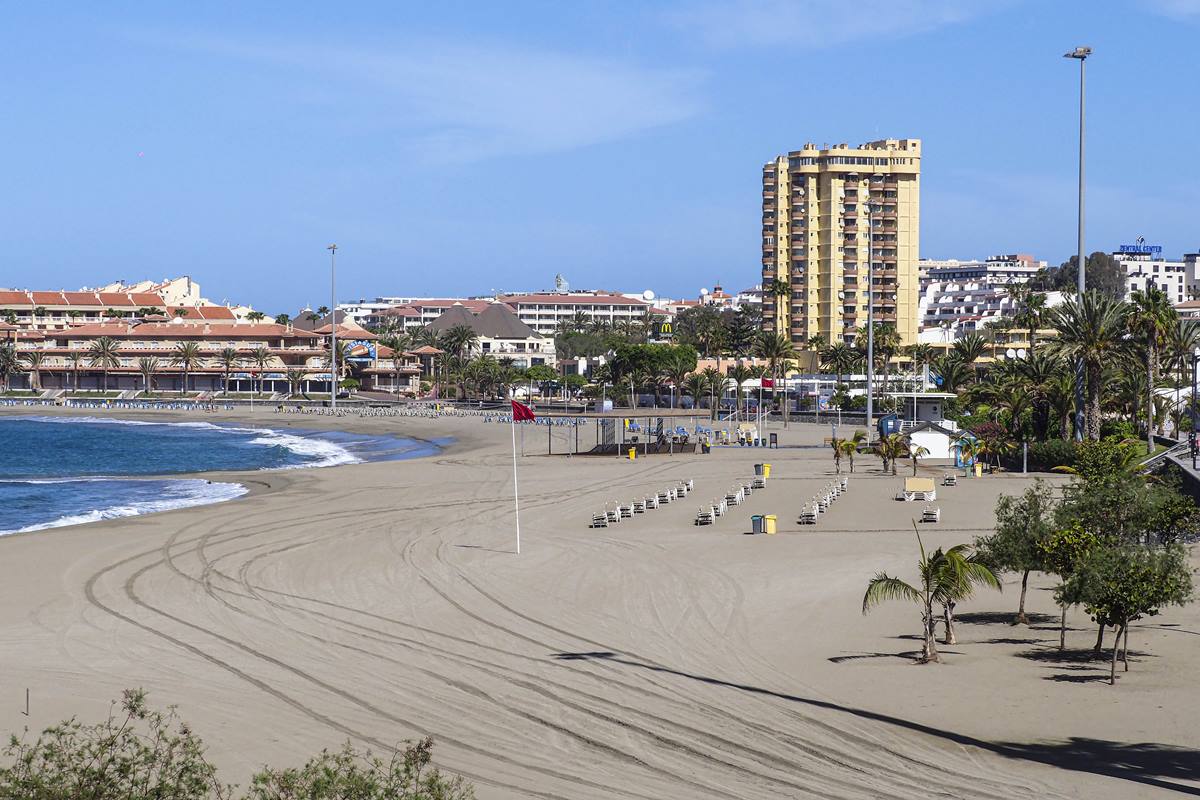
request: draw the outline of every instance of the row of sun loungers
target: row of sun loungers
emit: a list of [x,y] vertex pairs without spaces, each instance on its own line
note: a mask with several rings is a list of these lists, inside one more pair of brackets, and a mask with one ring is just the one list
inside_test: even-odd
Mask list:
[[695,525],[704,525],[713,524],[716,518],[727,513],[730,507],[740,505],[756,490],[765,489],[766,485],[765,478],[758,476],[730,488],[723,497],[715,499],[710,505],[702,506],[698,511],[695,521]]
[[614,502],[610,508],[607,504],[603,511],[592,515],[591,528],[607,527],[612,524],[631,519],[636,515],[645,513],[684,497],[694,489],[694,481],[689,479],[674,486],[632,501],[626,504]]
[[839,479],[831,482],[813,497],[811,502],[803,507],[798,518],[798,524],[817,524],[819,515],[827,512],[833,503],[848,490],[848,477],[843,476]]

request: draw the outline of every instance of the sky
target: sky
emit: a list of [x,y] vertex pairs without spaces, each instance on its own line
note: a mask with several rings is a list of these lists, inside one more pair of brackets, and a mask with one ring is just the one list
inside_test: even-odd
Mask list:
[[1087,250],[1110,250],[1143,236],[1172,256],[1200,250],[1199,58],[1200,0],[681,0],[662,2],[294,2],[281,3],[4,3],[5,45],[0,50],[0,122],[4,192],[0,194],[0,287],[55,289],[190,274],[212,301],[249,303],[271,314],[329,303],[329,243],[338,243],[338,301],[387,295],[452,296],[551,288],[558,272],[573,286],[695,297],[702,286],[741,289],[759,282],[761,257],[761,168],[765,161],[802,145],[904,138],[923,139],[921,257],[963,259],[1026,251],[1057,265],[1075,250],[1078,66],[1061,54],[1088,44]]

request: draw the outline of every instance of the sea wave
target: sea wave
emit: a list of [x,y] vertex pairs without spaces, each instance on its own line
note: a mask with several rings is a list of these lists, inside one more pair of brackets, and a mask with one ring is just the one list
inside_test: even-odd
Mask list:
[[22,415],[22,418],[38,422],[104,424],[144,426],[162,426],[210,430],[225,433],[253,436],[249,441],[257,445],[282,447],[301,457],[309,460],[299,464],[289,465],[281,468],[288,469],[323,467],[359,463],[363,460],[356,456],[343,446],[318,436],[304,436],[269,428],[245,427],[229,425],[219,425],[204,421],[164,422],[85,416]]
[[[175,479],[168,481],[171,487],[181,491],[174,497],[113,505],[108,507],[63,516],[12,530],[0,530],[0,534],[20,533],[118,518],[134,516],[228,501],[245,495],[248,491],[246,487],[238,483],[211,482],[199,479]],[[72,479],[9,481],[4,482],[38,484],[47,483],[92,482],[100,479],[82,478]]]

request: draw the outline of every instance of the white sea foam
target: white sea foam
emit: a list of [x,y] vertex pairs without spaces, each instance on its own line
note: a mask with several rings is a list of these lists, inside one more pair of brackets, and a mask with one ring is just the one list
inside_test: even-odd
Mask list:
[[282,447],[310,461],[285,467],[289,469],[332,466],[344,464],[358,463],[362,460],[340,445],[332,441],[314,436],[301,436],[272,429],[218,425],[203,421],[175,422],[162,422],[86,416],[63,417],[31,415],[21,418],[41,422],[70,423],[74,422],[145,426],[157,425],[201,429],[233,434],[252,435],[251,444]]
[[[0,534],[32,531],[140,515],[227,501],[245,495],[248,490],[244,485],[233,483],[215,483],[197,479],[171,480],[172,485],[183,487],[187,491],[181,496],[166,499],[145,501],[129,504],[122,504],[77,514],[63,516],[49,521],[38,523],[14,530],[3,530]],[[12,481],[30,483],[58,483],[102,480],[93,478],[76,479]]]

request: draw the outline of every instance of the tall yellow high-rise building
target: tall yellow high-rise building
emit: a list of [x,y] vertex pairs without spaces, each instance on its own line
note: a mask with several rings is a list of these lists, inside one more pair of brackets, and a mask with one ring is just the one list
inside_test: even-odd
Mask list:
[[818,149],[813,143],[770,162],[763,167],[763,328],[788,335],[799,345],[819,335],[826,343],[855,341],[858,329],[867,325],[868,241],[873,262],[873,301],[875,322],[894,325],[904,345],[917,342],[918,312],[919,191],[921,144],[917,139],[887,139],[853,147],[844,144]]

